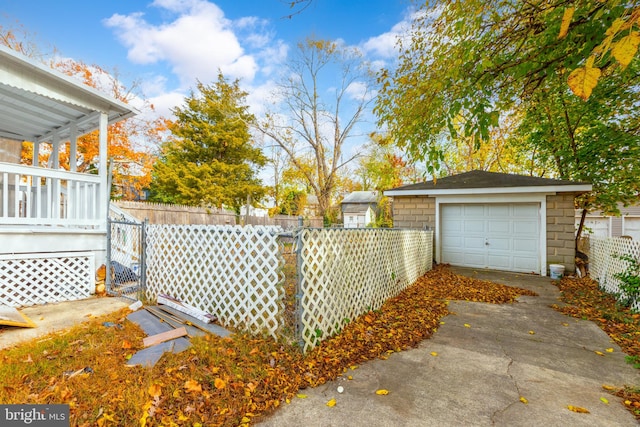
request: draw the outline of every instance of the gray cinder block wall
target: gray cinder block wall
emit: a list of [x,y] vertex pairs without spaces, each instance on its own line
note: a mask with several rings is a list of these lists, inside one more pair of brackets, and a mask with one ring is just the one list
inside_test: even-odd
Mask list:
[[546,213],[547,227],[547,264],[561,264],[565,266],[565,272],[575,272],[575,210],[574,201],[575,195],[571,193],[560,194],[547,196],[547,209]]

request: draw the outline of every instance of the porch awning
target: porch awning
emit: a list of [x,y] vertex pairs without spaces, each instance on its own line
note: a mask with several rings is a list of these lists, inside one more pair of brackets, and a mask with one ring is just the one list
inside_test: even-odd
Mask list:
[[133,107],[112,98],[72,78],[46,66],[4,46],[0,46],[0,137],[37,142],[50,140],[56,131],[60,140],[68,140],[74,127],[78,136],[88,133],[98,128],[101,113],[107,113],[109,123],[114,123],[139,113]]

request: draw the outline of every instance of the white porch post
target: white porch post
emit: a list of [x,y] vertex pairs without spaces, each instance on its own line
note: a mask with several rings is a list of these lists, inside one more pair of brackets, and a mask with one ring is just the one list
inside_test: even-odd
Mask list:
[[59,156],[60,138],[58,133],[54,132],[52,140],[52,148],[51,159],[50,163],[52,169],[59,169],[60,165],[59,164]]
[[107,168],[108,146],[108,114],[103,112],[100,114],[99,129],[99,165],[100,187],[98,205],[98,218],[104,221],[105,228],[108,215],[108,205],[110,192],[110,188],[108,188],[108,172]]
[[39,165],[39,153],[40,141],[34,141],[33,144],[33,154],[32,165],[38,167]]
[[70,144],[69,161],[69,170],[73,172],[77,171],[77,126],[76,122],[72,122],[70,128],[70,136],[69,140]]

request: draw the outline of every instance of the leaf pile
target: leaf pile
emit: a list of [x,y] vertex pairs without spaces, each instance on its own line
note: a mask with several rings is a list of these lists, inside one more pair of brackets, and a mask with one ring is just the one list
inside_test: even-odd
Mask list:
[[152,369],[124,365],[129,356],[143,347],[144,334],[138,327],[124,319],[126,310],[89,321],[66,332],[0,352],[0,403],[69,403],[72,426],[200,426],[204,425],[225,426],[248,425],[290,399],[302,388],[319,385],[344,373],[348,368],[376,358],[385,358],[391,353],[413,347],[433,334],[441,318],[447,313],[446,299],[467,299],[473,301],[499,302],[510,301],[525,291],[455,275],[445,267],[438,267],[428,273],[396,297],[387,301],[380,309],[367,313],[345,326],[341,334],[325,341],[307,355],[301,355],[296,346],[239,332],[228,338],[209,336],[191,339],[192,347],[178,354],[166,354]]
[[457,275],[451,271],[449,267],[441,264],[437,266],[431,271],[424,276],[418,279],[418,284],[425,281],[429,297],[434,299],[455,300],[461,300],[478,302],[499,303],[507,303],[514,302],[519,295],[538,296],[535,292],[520,288],[507,286],[488,281]]
[[[620,305],[614,296],[601,290],[597,282],[588,277],[582,278],[565,277],[556,284],[562,293],[562,300],[567,306],[554,306],[555,309],[565,314],[578,318],[587,319],[593,321],[617,343],[628,356],[627,360],[640,368],[640,314],[633,312],[630,308]],[[628,387],[615,393],[626,401],[625,406],[640,420],[640,388]]]

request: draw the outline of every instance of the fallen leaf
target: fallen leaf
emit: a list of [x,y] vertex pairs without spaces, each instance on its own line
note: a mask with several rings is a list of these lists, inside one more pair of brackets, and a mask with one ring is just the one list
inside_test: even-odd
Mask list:
[[466,323],[465,322],[464,327],[469,328],[471,328],[471,325]]
[[333,398],[327,402],[325,406],[332,407],[336,405],[336,400]]
[[308,396],[305,394],[297,394],[296,397],[302,399],[306,399]]
[[536,333],[532,330],[531,329],[528,333],[531,335],[534,335]]
[[197,381],[193,380],[189,380],[185,382],[184,387],[187,391],[192,392],[198,393],[202,392],[202,388],[200,384]]
[[608,398],[607,400],[605,397],[601,397],[600,399],[603,403],[608,404],[609,404]]
[[216,389],[220,390],[225,388],[226,386],[226,382],[220,378],[216,378],[214,381],[214,385]]
[[602,387],[603,389],[611,391],[612,390],[616,390],[616,387],[609,385],[602,385]]
[[522,403],[527,404],[528,404],[528,400],[524,397],[521,396],[519,399]]
[[431,355],[435,357],[436,356],[438,356],[438,353],[434,351],[430,353]]
[[153,384],[149,386],[148,390],[148,394],[153,397],[157,397],[161,395],[161,386],[158,384]]
[[594,351],[595,353],[596,354],[600,356],[604,356],[604,353],[603,353],[599,351]]
[[131,349],[133,346],[131,342],[127,340],[123,340],[122,345],[122,349]]
[[348,376],[347,379],[349,380],[353,380],[353,377],[352,376]]
[[389,394],[389,391],[385,389],[380,389],[375,392],[378,395],[385,395]]
[[614,349],[612,348],[607,348],[605,351],[609,353],[615,352],[614,351]]
[[567,408],[568,409],[571,411],[578,413],[591,413],[585,408],[581,407],[572,405],[568,405]]

